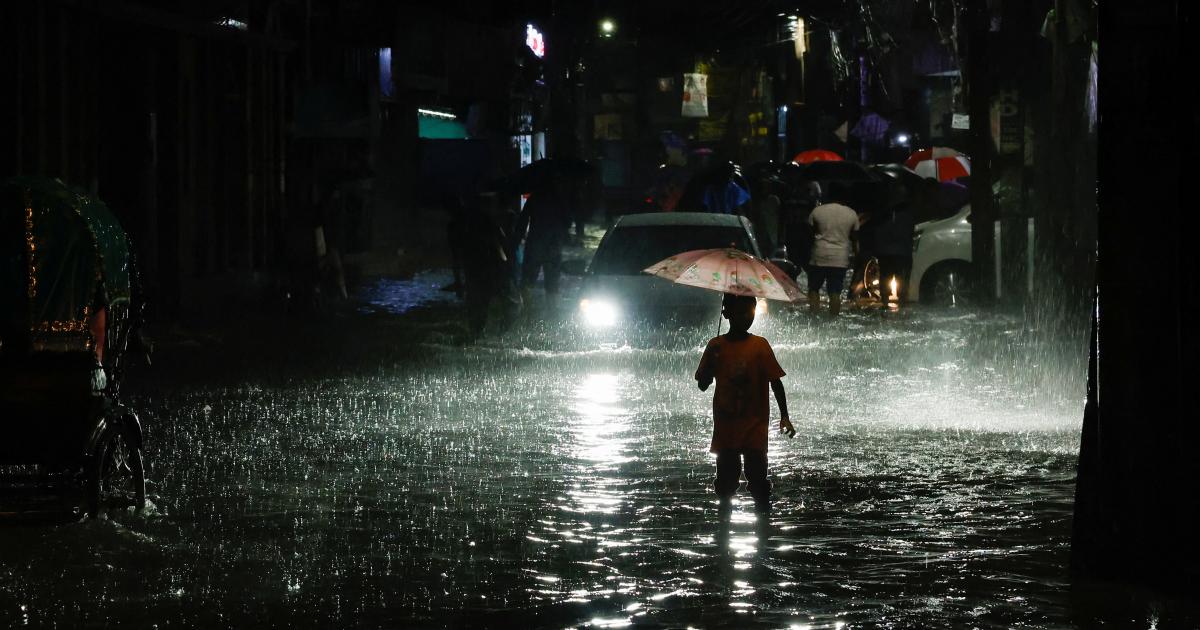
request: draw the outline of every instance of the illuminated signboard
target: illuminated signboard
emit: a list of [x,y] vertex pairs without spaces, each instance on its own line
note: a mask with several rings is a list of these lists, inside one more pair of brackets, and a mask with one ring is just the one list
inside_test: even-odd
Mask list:
[[543,34],[536,29],[532,24],[527,24],[525,44],[530,48],[534,55],[540,58],[544,57],[545,53],[545,44]]

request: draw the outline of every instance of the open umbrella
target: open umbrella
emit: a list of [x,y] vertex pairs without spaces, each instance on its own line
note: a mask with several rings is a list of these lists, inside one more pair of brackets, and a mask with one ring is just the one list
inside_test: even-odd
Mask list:
[[789,302],[800,300],[804,294],[787,274],[773,263],[733,248],[716,248],[689,251],[674,255],[646,268],[643,272],[681,284],[721,292]]
[[942,147],[934,147],[916,151],[905,161],[905,165],[923,177],[943,182],[950,181],[970,175],[970,159],[953,149]]
[[804,151],[796,155],[792,161],[801,164],[807,164],[812,162],[825,161],[842,161],[843,157],[832,151],[821,149],[813,149]]
[[917,164],[921,162],[934,159],[961,156],[962,154],[956,150],[948,147],[930,147],[916,150],[905,160],[904,165],[911,169],[915,169]]
[[523,167],[507,180],[505,187],[515,192],[522,194],[532,193],[549,188],[553,181],[560,178],[569,178],[580,179],[586,177],[594,171],[594,166],[587,161],[573,158],[545,158],[534,161]]
[[803,296],[803,292],[787,274],[777,266],[770,262],[733,248],[717,248],[688,251],[672,256],[646,268],[643,272],[680,284],[720,292],[788,302],[799,301]]
[[923,161],[917,164],[913,170],[921,176],[943,182],[953,181],[970,175],[970,160],[965,156],[937,158]]

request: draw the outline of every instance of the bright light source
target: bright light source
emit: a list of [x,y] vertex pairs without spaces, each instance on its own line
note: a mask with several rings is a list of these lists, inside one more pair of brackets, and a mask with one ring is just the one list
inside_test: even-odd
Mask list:
[[805,21],[803,17],[795,16],[788,16],[792,23],[792,32],[794,48],[794,52],[796,59],[801,59],[804,54],[807,50],[807,45],[805,29]]
[[545,44],[543,34],[531,24],[527,24],[526,35],[526,44],[536,57],[543,58],[545,54]]
[[454,114],[440,111],[421,108],[418,108],[418,114],[439,118],[448,119],[454,119],[458,118]]
[[900,145],[907,145],[910,139],[908,135],[902,133],[897,135],[896,139],[896,143]]
[[392,79],[392,49],[389,47],[378,48],[379,76],[379,86],[381,96],[388,97],[395,97],[395,86]]
[[763,298],[756,298],[756,302],[755,313],[756,316],[765,316],[768,312],[768,307],[767,300]]
[[615,325],[619,317],[619,311],[614,303],[604,300],[592,300],[584,298],[580,302],[579,308],[584,320],[589,326],[598,327],[609,327]]
[[600,29],[603,37],[611,37],[615,33],[616,25],[612,19],[605,19],[600,22]]

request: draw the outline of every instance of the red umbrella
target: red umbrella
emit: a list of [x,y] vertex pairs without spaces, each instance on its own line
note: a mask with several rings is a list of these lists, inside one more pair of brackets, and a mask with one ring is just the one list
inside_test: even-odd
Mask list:
[[970,173],[970,160],[965,156],[959,155],[952,157],[939,157],[918,162],[913,169],[916,173],[924,177],[942,182],[953,181],[962,177],[968,177]]
[[819,161],[843,161],[842,157],[834,152],[822,149],[813,149],[804,151],[796,155],[792,161],[801,164],[806,164]]
[[914,151],[905,161],[904,165],[911,169],[915,169],[917,165],[921,162],[934,159],[950,157],[957,157],[963,155],[955,149],[944,147],[932,147]]

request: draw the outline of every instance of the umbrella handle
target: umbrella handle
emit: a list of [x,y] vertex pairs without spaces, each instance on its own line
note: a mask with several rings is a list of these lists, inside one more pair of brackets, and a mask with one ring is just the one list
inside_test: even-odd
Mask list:
[[718,314],[717,324],[718,323],[717,329],[716,336],[720,336],[721,324],[722,324],[721,320],[722,318],[720,314]]

